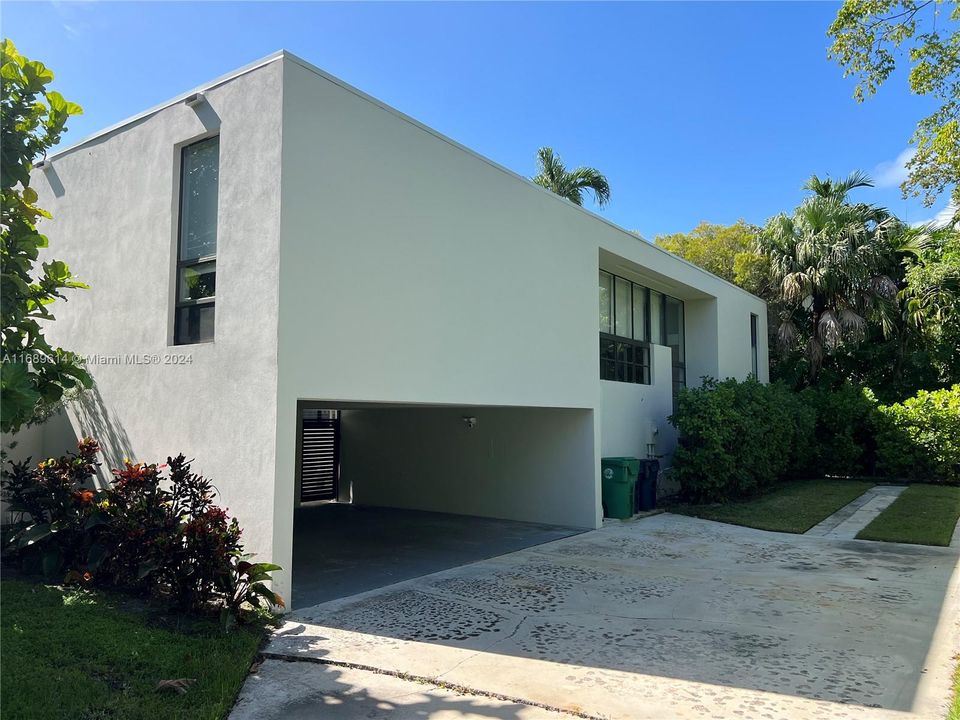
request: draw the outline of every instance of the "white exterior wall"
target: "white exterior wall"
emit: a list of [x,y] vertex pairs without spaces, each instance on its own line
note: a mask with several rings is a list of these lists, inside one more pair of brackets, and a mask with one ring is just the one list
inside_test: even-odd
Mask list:
[[[283,195],[281,269],[280,365],[275,540],[280,565],[291,555],[297,400],[387,402],[595,409],[599,402],[597,339],[597,246],[588,240],[594,221],[568,203],[531,186],[378,103],[289,58],[285,61]],[[594,496],[586,511],[599,522],[598,457],[593,457],[590,477],[583,480]]]
[[[601,457],[620,456],[647,458],[647,444],[652,439],[657,455],[666,455],[672,451],[676,442],[676,433],[666,418],[672,413],[672,398],[671,349],[664,346],[652,346],[652,384],[647,385],[605,381],[601,381]],[[664,458],[665,463],[669,463],[669,458]]]
[[[587,513],[599,524],[599,458],[610,448],[630,449],[637,440],[629,425],[648,417],[661,428],[657,446],[669,453],[675,440],[665,420],[671,409],[669,350],[655,350],[657,386],[646,388],[599,382],[597,272],[607,261],[624,262],[642,273],[633,278],[694,304],[691,322],[695,334],[709,334],[704,342],[687,331],[688,366],[698,374],[746,376],[750,372],[749,311],[758,313],[764,334],[765,308],[760,300],[537,187],[289,55],[284,60],[284,94],[278,426],[273,556],[284,565],[292,555],[297,400],[319,401],[336,408],[338,401],[593,409],[593,469],[587,481]],[[504,515],[499,490],[456,501],[437,500],[438,473],[404,456],[418,471],[409,477],[417,489],[417,507]],[[393,434],[382,410],[366,417],[383,432],[384,451],[364,471],[389,470]],[[365,496],[383,504],[408,503],[382,483]],[[537,485],[516,515],[531,519]],[[736,320],[744,329],[718,336],[718,324]],[[441,432],[430,447],[445,456]],[[362,502],[364,490],[358,482],[355,499]],[[415,425],[440,429],[420,418]],[[424,450],[423,463],[436,453]],[[570,510],[579,518],[584,508]]]
[[[341,483],[351,485],[355,504],[407,508],[590,528],[596,524],[594,489],[594,423],[592,411],[545,408],[463,408],[418,408],[345,410],[342,416]],[[464,416],[476,418],[476,427],[466,427]]]
[[[133,461],[162,462],[178,451],[196,459],[193,469],[210,477],[221,492],[220,503],[242,522],[245,545],[267,559],[272,551],[271,497],[275,464],[276,386],[281,80],[281,65],[273,62],[206,91],[209,106],[196,112],[180,102],[53,158],[51,171],[37,171],[32,184],[40,193],[39,204],[54,215],[40,227],[49,237],[53,256],[65,260],[90,289],[69,291],[69,302],[54,305],[56,319],[47,334],[52,342],[82,354],[109,356],[186,354],[193,362],[184,365],[90,364],[96,386],[70,414],[75,434],[92,434],[103,444],[105,466],[115,467],[127,456]],[[179,146],[216,130],[217,116],[220,124],[220,170],[215,343],[171,347],[173,288],[176,246]],[[62,452],[67,447],[47,447],[46,454]]]

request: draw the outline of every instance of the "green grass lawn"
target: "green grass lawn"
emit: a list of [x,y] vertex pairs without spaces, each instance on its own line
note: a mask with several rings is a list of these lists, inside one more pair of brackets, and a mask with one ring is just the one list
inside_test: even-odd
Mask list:
[[953,699],[950,703],[950,708],[947,712],[947,720],[960,720],[960,655],[954,658],[957,662],[957,666],[953,673]]
[[857,535],[858,539],[875,540],[930,545],[948,546],[960,515],[960,487],[928,485],[910,485],[900,496]]
[[854,480],[820,479],[795,481],[784,483],[759,498],[719,505],[679,505],[668,509],[670,511],[712,520],[766,530],[793,533],[803,533],[872,487],[874,482]]
[[[43,586],[7,579],[0,584],[0,642],[4,659],[0,668],[4,720],[69,718],[74,719],[213,719],[226,717],[255,656],[263,633],[261,628],[245,627],[226,634],[213,622],[152,614],[112,595]],[[185,694],[155,690],[160,680],[195,677],[196,681]]]
[[956,659],[958,663],[955,669],[953,677],[953,694],[952,699],[946,720],[960,720],[960,655]]

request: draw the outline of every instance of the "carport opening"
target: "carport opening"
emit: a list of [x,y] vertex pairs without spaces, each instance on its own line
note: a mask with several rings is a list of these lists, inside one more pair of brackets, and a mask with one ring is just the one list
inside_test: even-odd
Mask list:
[[592,410],[513,407],[426,406],[301,402],[298,411],[292,607],[298,609],[562,538],[598,526]]

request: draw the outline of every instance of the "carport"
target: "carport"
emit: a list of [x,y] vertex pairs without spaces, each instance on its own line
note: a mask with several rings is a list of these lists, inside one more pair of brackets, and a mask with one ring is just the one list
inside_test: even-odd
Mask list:
[[467,406],[441,406],[303,401],[299,402],[294,527],[292,608],[301,608],[550,541],[597,526],[597,501],[593,411],[588,409]]

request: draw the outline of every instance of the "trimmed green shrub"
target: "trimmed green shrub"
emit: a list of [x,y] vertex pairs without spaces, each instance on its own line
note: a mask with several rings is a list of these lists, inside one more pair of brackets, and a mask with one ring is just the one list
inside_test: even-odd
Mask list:
[[960,384],[951,388],[934,391],[921,391],[903,402],[877,408],[880,419],[876,435],[878,470],[887,476],[918,481],[960,483]]
[[816,419],[810,452],[805,455],[806,461],[800,463],[800,473],[809,476],[871,476],[875,474],[876,452],[877,401],[870,389],[858,387],[848,382],[828,388],[824,386],[807,388],[799,394],[801,401],[813,411]]
[[810,453],[808,442],[813,433],[814,416],[811,410],[803,405],[796,394],[781,384],[764,385],[751,378],[744,382],[728,379],[723,381],[707,380],[701,388],[680,390],[676,410],[669,420],[679,431],[680,441],[673,457],[673,472],[680,484],[682,498],[692,502],[719,502],[760,493],[782,478],[790,467]]

